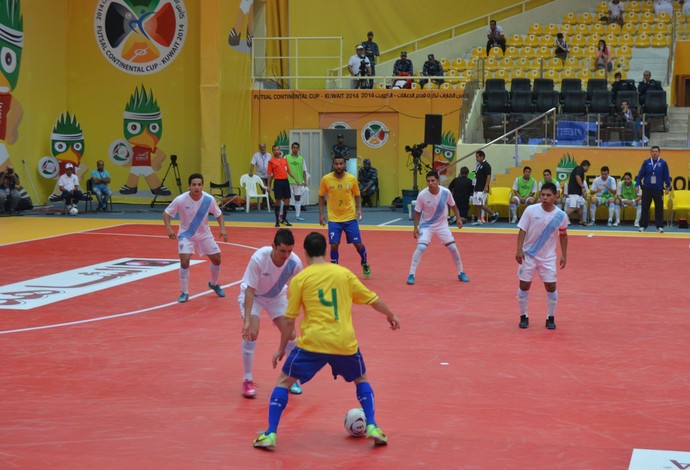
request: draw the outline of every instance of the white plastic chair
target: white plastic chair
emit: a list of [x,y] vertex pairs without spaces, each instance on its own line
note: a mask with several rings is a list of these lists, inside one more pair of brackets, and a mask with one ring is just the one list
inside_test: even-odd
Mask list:
[[[250,176],[247,174],[241,175],[240,186],[245,189],[245,207],[247,214],[249,211],[251,200],[253,198],[257,199],[257,204],[260,206],[262,198],[266,200],[267,211],[270,211],[269,193],[268,192],[266,186],[261,178],[256,175]],[[257,185],[261,188],[261,192],[257,189]]]

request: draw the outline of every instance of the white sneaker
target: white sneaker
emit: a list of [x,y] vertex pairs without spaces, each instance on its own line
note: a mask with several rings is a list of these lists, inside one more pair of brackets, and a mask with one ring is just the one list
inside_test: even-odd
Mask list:
[[614,227],[618,227],[620,224],[620,222],[618,221],[612,224],[613,226]]
[[481,225],[485,223],[486,222],[484,222],[480,220],[477,220],[473,222],[469,225],[473,225],[473,226],[477,225]]
[[593,220],[589,222],[585,225],[590,226],[594,226],[595,224],[595,220],[594,222]]
[[646,230],[646,228],[644,227],[640,227],[639,230],[639,232],[645,232]]
[[660,233],[664,233],[664,229],[661,227],[657,227],[657,232]]
[[611,221],[610,220],[607,222],[607,226],[609,227],[612,227],[613,225]]
[[634,227],[639,227],[640,225],[639,220],[636,220],[634,223]]
[[512,224],[517,224],[518,220],[517,217],[513,217],[510,222]]

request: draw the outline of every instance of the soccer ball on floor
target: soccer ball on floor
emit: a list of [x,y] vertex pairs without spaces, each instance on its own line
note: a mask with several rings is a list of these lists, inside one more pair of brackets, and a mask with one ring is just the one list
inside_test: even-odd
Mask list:
[[348,433],[355,437],[362,437],[365,435],[367,426],[366,419],[365,415],[362,408],[353,408],[347,412],[344,421],[344,426]]
[[79,212],[78,208],[74,206],[72,206],[69,210],[69,214],[73,216],[78,214]]

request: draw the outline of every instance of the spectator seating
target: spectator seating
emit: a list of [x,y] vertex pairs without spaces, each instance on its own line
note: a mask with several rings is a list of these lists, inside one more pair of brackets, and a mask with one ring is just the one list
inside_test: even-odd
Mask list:
[[[574,89],[565,92],[561,114],[572,115],[584,115],[587,113],[586,100],[586,92],[582,90],[574,90]],[[561,92],[562,96],[563,92]]]
[[661,118],[663,125],[663,131],[668,131],[666,118],[667,112],[666,92],[662,90],[648,90],[646,93],[645,103],[642,107],[642,111],[644,115],[644,119],[650,126],[651,124],[649,120],[655,118]]

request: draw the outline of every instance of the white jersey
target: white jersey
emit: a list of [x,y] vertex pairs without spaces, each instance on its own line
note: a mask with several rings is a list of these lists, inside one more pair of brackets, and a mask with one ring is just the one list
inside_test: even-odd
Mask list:
[[615,195],[617,187],[615,179],[609,175],[605,180],[600,176],[596,177],[592,184],[591,188],[592,192],[593,192],[600,196],[606,194]]
[[246,269],[242,279],[240,294],[239,298],[243,299],[247,287],[255,288],[255,297],[265,302],[278,297],[280,294],[287,295],[287,284],[290,279],[300,272],[303,268],[302,262],[296,254],[292,253],[282,266],[276,266],[271,258],[272,246],[267,246],[259,249],[252,255]]
[[178,233],[178,239],[182,239],[199,240],[207,238],[213,238],[208,222],[208,214],[212,213],[216,218],[220,217],[222,213],[214,198],[209,194],[202,191],[201,198],[197,201],[193,200],[189,192],[176,197],[164,211],[172,218],[179,214],[180,222]]
[[416,200],[415,211],[420,213],[420,228],[425,228],[443,226],[447,227],[448,206],[455,206],[455,202],[450,191],[446,187],[439,186],[439,192],[435,195],[430,192],[428,188],[423,189],[418,195]]
[[519,228],[526,232],[523,248],[525,254],[545,262],[550,261],[556,258],[556,249],[559,232],[565,232],[569,223],[568,216],[560,209],[556,207],[549,213],[542,208],[542,204],[535,204],[526,208],[518,224]]

